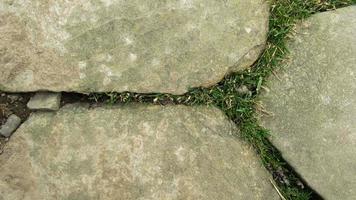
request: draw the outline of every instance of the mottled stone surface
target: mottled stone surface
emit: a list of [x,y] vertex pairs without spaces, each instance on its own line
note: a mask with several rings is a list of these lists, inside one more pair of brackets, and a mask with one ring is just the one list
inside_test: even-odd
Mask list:
[[70,105],[61,109],[56,113],[46,112],[33,114],[19,129],[5,148],[3,153],[0,157],[0,199],[111,199],[134,200],[138,199],[167,200],[175,199],[208,200],[220,199],[224,200],[239,199],[279,199],[268,178],[270,178],[251,148],[232,135],[238,131],[235,125],[218,109],[203,107],[170,106],[166,107],[137,105],[89,109],[84,106]]
[[32,110],[49,110],[54,111],[58,110],[60,106],[61,94],[62,93],[43,92],[38,92],[33,96],[27,104],[27,107]]
[[271,130],[273,143],[282,153],[284,157],[306,181],[310,186],[326,199],[332,200],[336,199],[351,200],[356,198],[356,6],[328,12],[317,14],[298,26],[296,35],[289,45],[291,56],[290,62],[277,74],[281,80],[273,76],[268,83],[270,92],[263,95],[262,100],[266,110],[274,114],[274,116],[264,116],[261,120],[264,126]]
[[268,6],[265,0],[233,0],[217,1],[195,0],[132,0],[128,1],[114,0],[99,0],[95,1],[79,0],[1,0],[0,8],[0,91],[35,91],[39,90],[54,91],[100,92],[127,91],[146,93],[156,92],[182,94],[190,87],[209,86],[218,82],[229,72],[247,68],[256,60],[264,46],[268,27]]

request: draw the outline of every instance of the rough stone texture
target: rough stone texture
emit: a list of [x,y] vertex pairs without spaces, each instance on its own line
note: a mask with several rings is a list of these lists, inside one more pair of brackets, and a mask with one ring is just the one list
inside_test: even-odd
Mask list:
[[5,148],[4,153],[0,158],[0,199],[121,199],[125,200],[136,199],[168,200],[173,199],[211,200],[220,199],[224,200],[239,199],[279,199],[269,181],[269,177],[251,148],[232,135],[237,129],[235,125],[227,119],[223,113],[217,109],[202,107],[168,106],[169,107],[130,105],[132,106],[88,109],[84,106],[72,105],[60,109],[57,113],[45,112],[33,114],[20,128]]
[[268,84],[270,91],[261,98],[267,111],[272,112],[275,116],[263,117],[261,121],[265,127],[271,130],[273,143],[282,153],[284,157],[307,182],[313,188],[325,198],[332,200],[337,199],[350,200],[356,198],[356,50],[356,6],[354,6],[315,15],[298,26],[296,35],[289,45],[291,53],[290,63],[284,68],[284,72],[280,71],[277,75],[281,78],[272,77]]
[[11,115],[10,115],[5,123],[5,124],[2,125],[0,129],[0,135],[4,136],[5,137],[10,137],[13,132],[18,128],[21,123],[21,118],[13,114]]
[[115,91],[119,92],[126,91],[145,93],[155,92],[181,94],[187,91],[188,87],[209,86],[221,80],[227,72],[245,69],[255,61],[264,47],[268,26],[268,6],[265,0],[233,0],[217,1],[195,0],[132,0],[128,1],[114,0],[99,0],[95,1],[79,0],[33,0],[29,1],[17,0],[1,0],[0,8],[0,91],[33,91],[44,90],[48,91],[107,92]]
[[61,93],[42,92],[38,92],[33,96],[27,104],[27,107],[32,110],[50,110],[54,111],[58,110],[60,106],[61,94]]

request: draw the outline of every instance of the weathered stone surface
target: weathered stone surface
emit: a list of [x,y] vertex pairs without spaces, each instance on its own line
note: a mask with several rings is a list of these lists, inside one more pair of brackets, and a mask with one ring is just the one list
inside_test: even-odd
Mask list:
[[5,137],[10,137],[13,132],[18,128],[21,123],[21,118],[13,114],[11,115],[10,115],[5,123],[5,124],[2,125],[0,129],[0,135],[4,136]]
[[271,130],[273,143],[282,153],[285,158],[308,183],[314,189],[326,199],[337,199],[350,200],[356,198],[356,51],[356,7],[354,6],[315,15],[298,26],[296,35],[289,45],[291,53],[290,63],[278,74],[281,80],[272,77],[268,84],[270,91],[261,98],[267,111],[272,112],[274,116],[261,118],[263,125]]
[[43,92],[38,92],[33,96],[27,104],[27,107],[32,110],[50,110],[54,111],[58,110],[60,106],[61,94],[62,93]]
[[268,7],[265,0],[237,0],[217,1],[195,0],[157,0],[153,1],[139,0],[122,1],[118,0],[100,0],[96,1],[78,0],[33,0],[29,1],[15,0],[2,0],[0,4],[0,91],[35,91],[39,90],[54,91],[100,92],[127,91],[146,93],[156,92],[180,94],[186,92],[189,87],[208,86],[220,81],[226,73],[244,69],[252,64],[258,57],[265,43],[268,25]]
[[269,177],[251,148],[232,135],[237,130],[234,124],[228,120],[222,112],[217,109],[201,107],[170,106],[166,107],[133,105],[129,106],[88,109],[78,106],[65,106],[56,113],[46,112],[33,114],[20,128],[5,148],[3,153],[0,157],[0,199],[121,199],[125,200],[134,199],[160,199],[164,200],[175,199],[202,199],[206,200],[225,199],[279,199],[269,181]]

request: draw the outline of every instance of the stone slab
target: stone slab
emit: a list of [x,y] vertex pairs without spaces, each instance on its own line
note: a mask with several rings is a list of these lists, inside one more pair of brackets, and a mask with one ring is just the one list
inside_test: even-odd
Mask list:
[[211,200],[279,199],[277,194],[270,182],[270,177],[251,147],[240,141],[235,135],[238,130],[234,123],[228,120],[220,110],[214,108],[200,107],[170,106],[165,107],[138,105],[133,104],[121,107],[106,107],[89,109],[83,105],[72,105],[63,107],[57,112],[36,112],[19,128],[5,148],[3,153],[0,157],[0,199],[67,199],[103,199],[134,200],[138,199],[153,200],[176,200],[180,199]]
[[317,14],[298,25],[296,34],[293,40],[289,42],[289,48],[291,52],[290,61],[276,74],[280,77],[271,77],[267,85],[271,92],[263,94],[261,99],[267,111],[273,113],[273,116],[263,116],[261,122],[265,127],[271,130],[273,144],[281,151],[283,156],[311,187],[323,197],[332,200],[336,199],[351,200],[356,198],[356,5],[334,11]]
[[188,88],[212,85],[219,82],[228,72],[242,70],[248,67],[257,59],[265,44],[268,26],[269,9],[266,0],[233,0],[217,1],[195,0],[132,0],[128,1],[116,0],[99,0],[95,1],[79,0],[33,0],[29,1],[17,0],[0,1],[0,90],[12,92],[45,91],[62,91],[88,93],[93,92],[120,92],[127,91],[143,93],[151,93],[155,92],[179,94],[187,92]]

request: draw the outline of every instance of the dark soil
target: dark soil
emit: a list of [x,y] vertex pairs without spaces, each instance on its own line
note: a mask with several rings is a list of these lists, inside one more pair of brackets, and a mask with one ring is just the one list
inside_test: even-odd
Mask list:
[[89,99],[89,95],[82,94],[78,93],[72,93],[62,92],[61,103],[61,107],[66,104],[68,104],[80,102],[90,103],[91,105],[92,101]]
[[[29,93],[24,94],[14,93],[4,93],[0,92],[0,126],[4,124],[9,116],[12,114],[14,114],[21,118],[22,122],[23,122],[27,119],[31,112],[27,107],[26,105],[28,101],[33,94]],[[8,140],[9,139],[1,136],[0,137],[0,154],[3,152],[3,148],[5,144]]]

